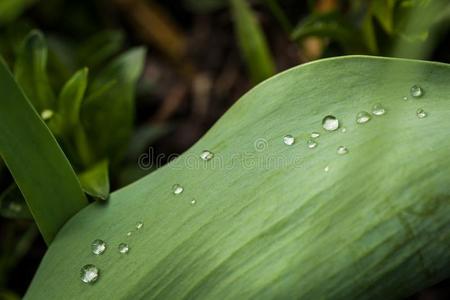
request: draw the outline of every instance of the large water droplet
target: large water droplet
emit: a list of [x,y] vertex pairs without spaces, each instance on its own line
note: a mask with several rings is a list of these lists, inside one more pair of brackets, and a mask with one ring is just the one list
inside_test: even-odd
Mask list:
[[87,264],[81,268],[81,278],[82,282],[86,283],[91,284],[97,281],[99,277],[99,269],[93,265],[91,264]]
[[307,143],[308,148],[312,149],[317,147],[318,143],[313,139],[309,139],[308,138]]
[[339,146],[337,149],[337,153],[340,155],[344,155],[348,153],[349,152],[348,148],[347,148],[344,146]]
[[91,247],[92,253],[96,255],[100,255],[104,253],[105,252],[107,247],[106,243],[103,240],[97,239],[92,242]]
[[41,118],[44,120],[48,120],[53,117],[54,113],[53,110],[47,109],[46,109],[41,112]]
[[214,154],[208,150],[204,150],[200,155],[200,158],[205,161],[207,161],[211,160],[214,156]]
[[295,138],[291,135],[285,135],[283,138],[283,140],[284,144],[289,145],[293,145],[295,142]]
[[175,195],[181,194],[184,190],[184,189],[181,185],[177,184],[175,184],[172,186],[172,190]]
[[328,115],[323,118],[322,123],[323,128],[328,131],[334,131],[338,129],[339,127],[339,121],[336,117],[331,115]]
[[364,124],[370,121],[371,117],[370,113],[369,113],[365,111],[362,111],[358,113],[356,117],[356,122],[359,124]]
[[136,229],[138,230],[142,228],[144,224],[143,221],[140,221],[136,223]]
[[381,116],[385,114],[386,113],[386,109],[381,105],[383,104],[378,103],[376,104],[372,107],[372,114],[376,116]]
[[418,85],[413,85],[410,89],[410,93],[412,97],[417,98],[421,97],[423,94],[424,93],[422,88]]
[[419,119],[421,119],[426,118],[428,115],[426,111],[424,109],[420,108],[418,110],[417,108],[416,115]]
[[124,243],[120,243],[118,247],[119,253],[123,254],[127,254],[129,252],[130,248],[128,244]]
[[312,132],[310,136],[312,137],[310,138],[316,138],[320,137],[320,133],[318,132]]

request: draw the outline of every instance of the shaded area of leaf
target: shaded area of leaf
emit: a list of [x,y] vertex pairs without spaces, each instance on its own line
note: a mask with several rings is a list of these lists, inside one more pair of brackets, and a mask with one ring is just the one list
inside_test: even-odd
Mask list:
[[6,189],[0,194],[0,215],[7,218],[28,219],[32,219],[32,216],[28,208],[24,198],[17,185],[13,183]]
[[90,168],[79,175],[80,182],[83,189],[87,194],[97,199],[105,200],[108,199],[110,190],[109,179],[108,161],[104,160],[94,165]]

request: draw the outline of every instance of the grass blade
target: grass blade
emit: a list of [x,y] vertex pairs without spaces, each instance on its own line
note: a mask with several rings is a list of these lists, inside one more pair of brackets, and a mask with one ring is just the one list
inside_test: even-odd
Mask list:
[[46,242],[50,243],[58,231],[66,221],[87,204],[86,200],[76,176],[70,164],[49,130],[40,118],[13,78],[5,63],[0,59],[0,89],[2,93],[2,98],[0,104],[0,152],[4,160],[26,200],[30,210]]

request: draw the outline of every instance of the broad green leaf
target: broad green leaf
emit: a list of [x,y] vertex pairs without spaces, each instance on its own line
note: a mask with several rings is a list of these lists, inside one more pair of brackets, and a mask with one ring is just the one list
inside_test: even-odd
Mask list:
[[87,204],[86,200],[76,176],[67,159],[49,130],[40,118],[27,98],[14,80],[5,63],[0,58],[0,90],[2,94],[0,105],[0,153],[26,200],[30,210],[43,236],[47,243],[51,242],[53,238],[62,225],[77,212]]
[[91,68],[97,67],[104,63],[120,50],[123,45],[124,39],[124,34],[120,31],[105,30],[98,33],[91,37],[87,40],[77,49],[77,53],[78,59],[81,65],[85,65]]
[[16,183],[12,184],[0,194],[0,215],[7,218],[28,219],[32,219],[31,214],[23,197]]
[[97,199],[106,200],[109,196],[110,190],[108,168],[108,161],[104,160],[96,164],[90,168],[79,175],[80,182],[83,189],[87,194]]
[[254,15],[245,0],[231,0],[234,21],[235,31],[241,52],[242,57],[246,65],[253,82],[257,83],[269,77],[275,73],[275,65],[271,56],[269,48],[263,32],[258,23]]
[[57,106],[58,112],[62,118],[63,122],[62,126],[64,127],[66,132],[71,129],[72,129],[79,123],[80,119],[80,112],[81,106],[87,86],[88,80],[88,72],[87,68],[83,68],[73,75],[67,82],[64,86],[59,96]]
[[37,111],[41,112],[46,109],[53,109],[55,105],[55,97],[49,83],[46,69],[47,63],[47,48],[45,40],[42,34],[38,31],[34,30],[26,37],[18,54],[14,69],[14,74],[17,81],[30,101],[31,101]]
[[[79,213],[62,229],[49,249],[26,295],[26,299],[284,299],[400,299],[450,276],[450,144],[450,65],[429,62],[358,56],[351,56],[317,61],[283,72],[259,85],[241,98],[192,148],[172,162],[131,185],[111,194],[108,205],[92,204]],[[99,280],[90,286],[80,281],[80,267],[94,263],[100,270]],[[374,116],[367,124],[357,124],[355,118],[358,111],[370,111],[378,101],[387,109],[383,116]],[[88,246],[99,237],[112,246],[102,255],[94,258]],[[341,129],[330,133],[322,129],[322,119],[327,115],[335,115],[340,122]],[[416,84],[423,88],[424,95],[416,100],[409,96],[411,86]],[[315,130],[320,133],[317,147],[309,149],[306,141]],[[127,255],[119,254],[116,247],[121,242],[129,243],[130,251]],[[209,161],[202,161],[199,156],[206,148],[216,155]],[[284,145],[282,137],[287,134],[293,135],[297,141],[291,146]],[[181,184],[185,188],[181,194],[173,195],[173,184]],[[428,114],[426,118],[417,118],[416,111],[422,107]],[[336,154],[338,146],[346,146],[349,152],[345,155]],[[136,221],[144,221],[144,228],[134,232]]]
[[37,0],[1,0],[0,3],[0,25],[13,21],[29,7],[33,5],[36,1]]
[[88,136],[89,143],[96,152],[96,159],[101,159],[108,157],[112,166],[116,164],[119,159],[125,152],[132,130],[134,115],[134,98],[136,83],[143,69],[145,54],[144,48],[135,48],[123,54],[110,63],[97,77],[93,78],[92,84],[88,88],[88,95],[86,100],[82,106],[81,119]]

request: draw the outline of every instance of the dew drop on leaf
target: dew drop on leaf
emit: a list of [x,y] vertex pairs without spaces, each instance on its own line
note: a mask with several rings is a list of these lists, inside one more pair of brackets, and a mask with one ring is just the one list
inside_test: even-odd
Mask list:
[[136,229],[138,230],[142,228],[144,224],[143,221],[140,221],[136,223]]
[[410,93],[412,97],[417,98],[421,97],[423,94],[424,93],[422,88],[418,85],[413,85],[410,89]]
[[291,135],[285,135],[283,138],[283,140],[284,144],[289,145],[289,146],[294,144],[295,142],[295,138]]
[[214,155],[211,151],[207,150],[205,150],[200,154],[200,158],[205,161],[207,161],[211,160],[214,156]]
[[329,166],[326,166],[324,169],[325,172],[329,172],[330,169]]
[[409,100],[408,99],[407,95],[406,97],[405,95],[402,99],[405,101]]
[[426,118],[428,115],[426,111],[424,109],[420,108],[418,110],[417,108],[416,115],[419,119],[421,119]]
[[82,282],[90,284],[94,283],[98,280],[99,276],[99,269],[93,265],[91,264],[87,264],[81,268],[81,278]]
[[92,242],[91,247],[92,253],[96,255],[100,255],[104,253],[106,251],[107,247],[106,243],[102,240],[101,239],[97,239]]
[[358,113],[356,117],[356,122],[359,124],[364,124],[370,121],[371,117],[371,116],[368,112],[364,111],[362,111]]
[[181,185],[177,184],[175,184],[172,186],[172,190],[175,195],[177,195],[181,194],[184,190],[184,189]]
[[314,140],[313,139],[309,139],[308,141],[307,139],[307,144],[308,148],[312,149],[317,147],[318,143]]
[[129,252],[130,248],[128,244],[124,243],[120,243],[118,247],[119,253],[123,254],[127,254]]
[[386,109],[381,105],[383,104],[378,103],[376,104],[372,107],[372,114],[376,116],[381,116],[385,114],[386,114]]
[[343,146],[339,146],[337,149],[337,154],[342,155],[344,155],[348,153],[349,151],[347,147]]
[[320,133],[318,132],[312,132],[310,136],[312,138],[316,138],[320,137]]
[[127,235],[128,237],[132,235],[132,232],[130,230],[128,233],[127,231]]
[[190,205],[195,205],[197,203],[196,199],[192,199],[190,203],[192,204]]
[[323,128],[328,131],[334,131],[338,129],[339,127],[339,121],[336,117],[331,115],[328,115],[323,118],[322,123]]

